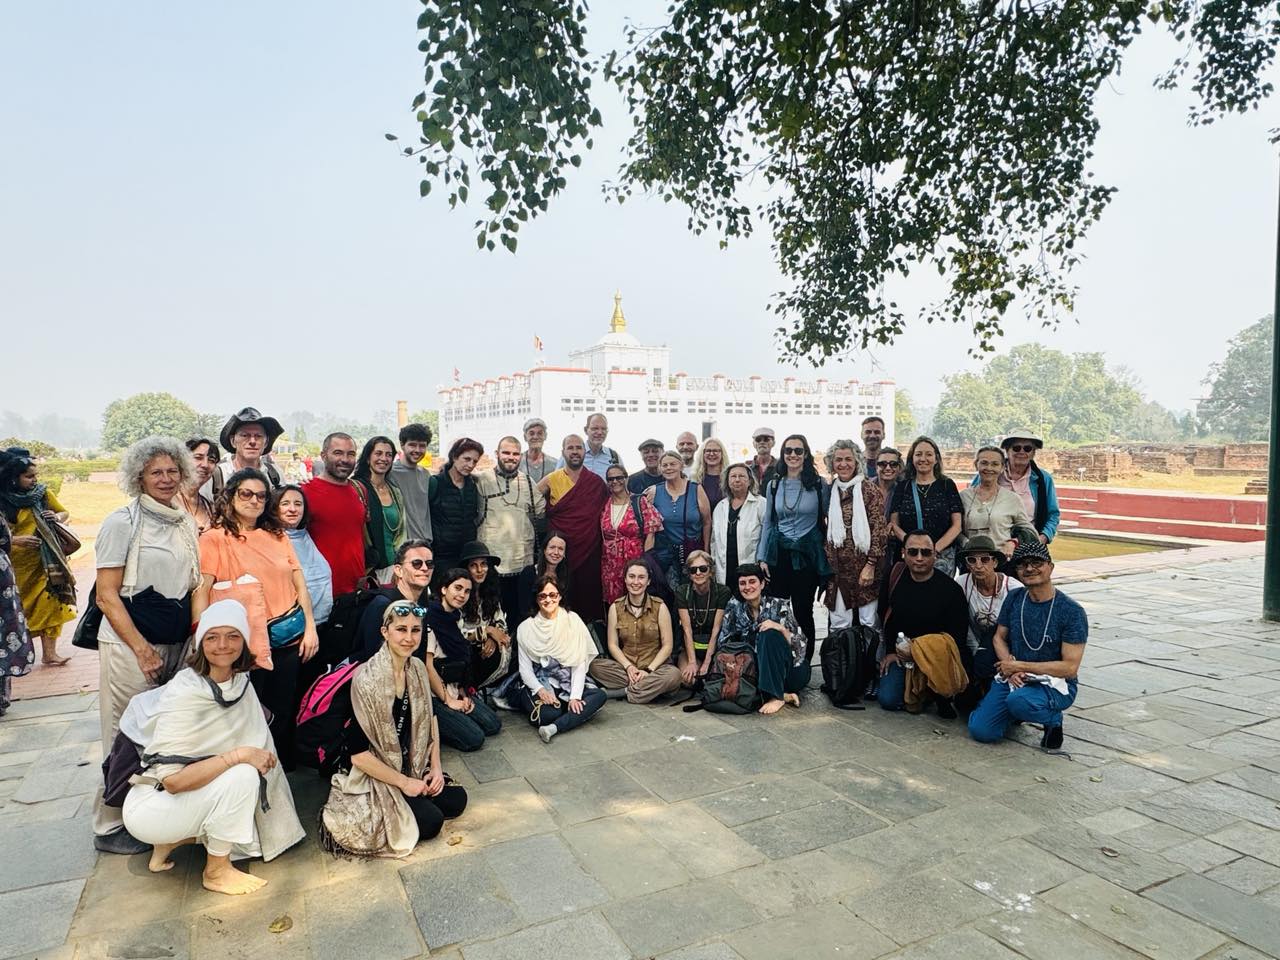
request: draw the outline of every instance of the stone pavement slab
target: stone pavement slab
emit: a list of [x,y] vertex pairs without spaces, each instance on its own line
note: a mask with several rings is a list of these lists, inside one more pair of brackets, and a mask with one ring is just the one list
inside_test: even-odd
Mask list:
[[68,934],[73,914],[84,884],[84,880],[69,880],[0,893],[0,909],[7,920],[0,927],[0,957],[9,957],[33,951],[53,950],[63,944]]
[[1280,956],[1280,908],[1198,875],[1188,874],[1148,891],[1146,897],[1206,926],[1222,932],[1271,956]]
[[760,918],[750,905],[735,892],[716,880],[706,880],[610,905],[602,911],[608,922],[635,954],[645,957],[669,951],[696,941],[729,933],[757,922]]
[[727,938],[730,945],[747,960],[772,960],[788,956],[812,958],[816,960],[867,960],[883,955],[894,948],[893,942],[847,911],[836,906],[825,906],[802,909],[784,917],[738,931]]

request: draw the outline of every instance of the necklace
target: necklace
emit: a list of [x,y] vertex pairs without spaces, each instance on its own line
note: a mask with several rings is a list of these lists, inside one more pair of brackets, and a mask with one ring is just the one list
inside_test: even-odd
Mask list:
[[694,621],[694,626],[699,629],[705,627],[711,613],[713,597],[713,592],[710,582],[707,590],[705,607],[698,607],[697,602],[698,592],[691,582],[689,588],[694,605],[691,612],[696,615]]
[[1027,637],[1023,620],[1028,599],[1030,593],[1024,593],[1019,613],[1019,621],[1023,642],[1031,652],[1039,652],[1044,646],[1047,641],[1054,605],[1056,601],[1056,590],[1051,601],[1043,633],[1039,645],[1032,647]]
[[803,481],[796,477],[799,490],[794,503],[788,503],[787,498],[786,481],[793,478],[787,477],[781,481],[784,505],[784,509],[791,513],[795,513],[798,508],[799,503],[804,493]]
[[642,601],[640,605],[633,605],[628,594],[626,602],[626,608],[633,618],[638,619],[643,616],[647,608],[647,603]]
[[[993,621],[994,604],[1001,591],[1001,575],[997,573],[993,591],[988,600],[985,611],[981,611],[977,618],[982,622],[989,623]],[[966,599],[970,599],[975,593],[980,598],[985,596],[973,577],[970,573],[966,590]],[[973,606],[972,601],[969,606]]]

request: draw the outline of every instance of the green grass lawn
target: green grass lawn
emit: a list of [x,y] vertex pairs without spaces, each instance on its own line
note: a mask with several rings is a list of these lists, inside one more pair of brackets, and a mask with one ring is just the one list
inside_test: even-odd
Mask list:
[[1078,536],[1066,532],[1055,537],[1050,546],[1050,550],[1055,562],[1141,553],[1158,551],[1165,548],[1156,545]]

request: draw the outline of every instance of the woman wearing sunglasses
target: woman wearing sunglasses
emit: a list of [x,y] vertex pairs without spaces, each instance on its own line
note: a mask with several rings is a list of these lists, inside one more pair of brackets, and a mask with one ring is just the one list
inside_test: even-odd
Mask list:
[[965,571],[957,578],[968,604],[969,618],[967,643],[974,661],[973,674],[979,693],[984,694],[994,676],[995,666],[993,639],[1002,607],[1009,592],[1022,585],[1015,579],[997,570],[1005,558],[993,539],[985,535],[978,535],[969,539],[960,553],[960,564]]
[[603,706],[608,697],[588,678],[588,668],[596,653],[596,648],[584,622],[577,614],[561,607],[562,591],[555,577],[543,574],[536,579],[534,590],[537,613],[522,622],[517,631],[519,672],[498,692],[515,708],[526,712],[543,742],[549,743],[553,737],[583,724]]
[[[227,595],[253,592],[265,608],[266,633],[248,638],[256,661],[250,677],[260,701],[272,714],[270,727],[284,770],[293,770],[295,759],[293,743],[300,665],[314,657],[319,645],[310,595],[298,557],[276,513],[268,508],[270,486],[266,476],[256,469],[248,468],[233,472],[214,501],[215,525],[199,539],[201,582],[193,594],[192,612],[195,619],[227,589]],[[251,613],[250,627],[256,626]]]
[[1032,431],[1023,429],[1006,436],[1001,445],[1008,455],[1008,463],[999,480],[1000,485],[1009,488],[1020,497],[1042,543],[1046,544],[1052,541],[1060,522],[1060,511],[1053,476],[1035,463],[1035,452],[1043,447],[1043,440]]
[[415,656],[423,640],[422,608],[403,600],[388,605],[383,616],[381,630],[384,641],[375,656],[359,668],[351,683],[351,698],[355,722],[348,730],[338,773],[333,776],[330,797],[321,812],[319,836],[322,847],[337,855],[363,858],[407,856],[419,841],[437,836],[445,820],[459,816],[467,805],[466,791],[446,777],[441,767],[439,726],[434,714],[427,669]]
[[817,473],[812,453],[804,436],[792,434],[782,442],[782,458],[765,491],[765,506],[761,538],[757,551],[757,559],[768,577],[768,592],[770,596],[789,600],[794,615],[805,638],[807,655],[811,660],[815,639],[814,606],[818,589],[832,574],[824,550],[825,510],[830,490]]
[[[681,680],[691,686],[697,677],[706,675],[714,658],[716,642],[728,603],[732,596],[731,591],[713,576],[714,561],[709,553],[699,550],[690,554],[687,564],[688,580],[675,591],[675,600],[680,632],[683,640],[678,661]],[[745,467],[738,465],[743,473],[747,472]]]

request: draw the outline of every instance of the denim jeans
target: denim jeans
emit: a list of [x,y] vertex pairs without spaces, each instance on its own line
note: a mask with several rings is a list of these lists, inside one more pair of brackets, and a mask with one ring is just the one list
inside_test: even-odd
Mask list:
[[466,752],[471,752],[480,749],[484,744],[486,736],[494,736],[501,731],[501,720],[491,708],[477,697],[472,699],[473,709],[469,714],[450,708],[438,699],[433,705],[442,744]]
[[[591,718],[604,704],[607,700],[605,692],[598,688],[588,687],[583,691],[583,711],[576,714],[564,707],[543,705],[536,725],[555,724],[558,733],[564,733],[581,725]],[[532,712],[537,701],[524,684],[518,684],[513,687],[510,699],[513,706],[523,711],[527,718]]]
[[1065,696],[1046,684],[1027,684],[1019,688],[1013,688],[1007,683],[992,683],[985,697],[969,717],[969,731],[972,738],[985,743],[997,742],[1003,738],[1010,723],[1015,720],[1040,724],[1046,727],[1062,726],[1062,712],[1074,702],[1077,692],[1073,689]]
[[906,670],[900,663],[892,663],[885,674],[879,678],[876,696],[881,707],[887,710],[896,711],[904,709],[906,677]]

